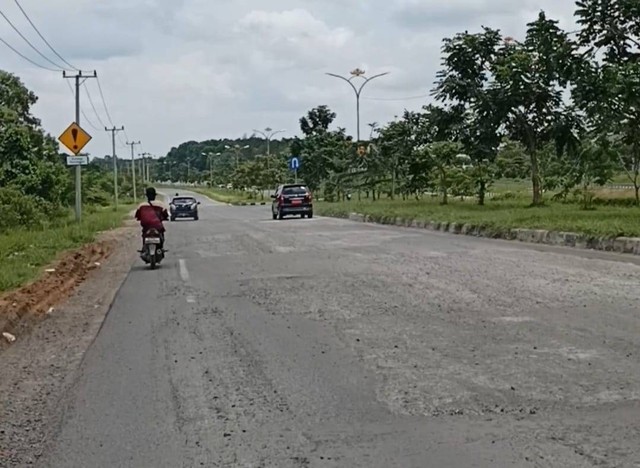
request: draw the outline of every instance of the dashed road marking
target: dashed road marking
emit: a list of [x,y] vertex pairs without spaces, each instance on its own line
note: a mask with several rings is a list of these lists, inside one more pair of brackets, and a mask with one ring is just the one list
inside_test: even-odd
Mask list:
[[189,282],[189,273],[187,269],[186,262],[184,259],[179,259],[179,270],[181,279],[186,283]]
[[186,298],[187,303],[192,303],[190,304],[196,303],[196,300],[194,296],[190,295]]

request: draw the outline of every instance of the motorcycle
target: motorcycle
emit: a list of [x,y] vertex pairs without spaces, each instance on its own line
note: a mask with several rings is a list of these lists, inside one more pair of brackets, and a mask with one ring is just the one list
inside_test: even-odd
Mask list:
[[157,265],[159,265],[164,258],[164,252],[162,234],[156,229],[148,229],[143,236],[143,248],[140,252],[141,259],[147,264],[149,264],[151,269],[155,269]]

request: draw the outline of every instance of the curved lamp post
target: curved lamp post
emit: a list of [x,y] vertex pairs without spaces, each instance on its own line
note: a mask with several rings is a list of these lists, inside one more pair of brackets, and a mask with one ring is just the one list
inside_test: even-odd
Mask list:
[[286,131],[287,130],[279,130],[275,131],[269,127],[268,127],[263,131],[262,131],[254,129],[253,131],[256,133],[261,135],[266,139],[267,143],[267,156],[270,155],[270,143],[273,137],[274,136],[280,133],[282,133]]
[[[364,71],[358,68],[350,72],[351,77],[349,78],[336,74],[330,73],[325,73],[328,75],[342,80],[348,83],[355,93],[356,99],[357,125],[357,141],[360,141],[360,98],[363,88],[371,81],[375,79],[389,74],[389,72],[378,74],[367,78]],[[358,87],[351,81],[357,78],[361,78],[365,81]]]

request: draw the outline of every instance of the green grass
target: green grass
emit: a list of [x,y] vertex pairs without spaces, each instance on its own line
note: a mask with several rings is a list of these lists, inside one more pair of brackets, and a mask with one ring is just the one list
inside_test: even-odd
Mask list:
[[193,188],[192,190],[198,193],[200,193],[216,201],[224,203],[232,203],[230,204],[245,202],[255,201],[255,199],[251,199],[250,192],[232,190],[216,188],[217,189],[203,188]]
[[427,197],[419,201],[414,199],[405,201],[384,199],[374,202],[366,200],[335,203],[320,202],[316,204],[317,214],[329,216],[346,216],[350,213],[358,213],[370,215],[377,219],[384,217],[396,217],[426,221],[457,223],[466,223],[493,229],[497,231],[515,228],[544,229],[556,231],[573,232],[596,236],[616,237],[621,236],[640,237],[640,209],[633,207],[599,206],[595,210],[585,211],[575,204],[547,202],[546,207],[530,207],[530,198],[521,197],[506,201],[487,201],[486,206],[479,206],[470,201],[451,200],[448,206],[440,205],[438,199]]
[[98,232],[108,230],[122,225],[124,217],[134,206],[123,205],[116,211],[112,207],[86,211],[80,224],[75,223],[72,218],[44,230],[30,230],[18,229],[0,234],[0,293],[16,288],[34,279],[42,272],[42,268],[50,263],[63,251],[79,247],[94,240]]

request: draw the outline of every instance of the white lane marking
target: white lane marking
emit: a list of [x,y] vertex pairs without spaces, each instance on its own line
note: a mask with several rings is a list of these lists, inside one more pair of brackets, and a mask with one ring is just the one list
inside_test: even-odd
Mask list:
[[181,279],[185,282],[189,282],[189,273],[186,266],[186,261],[183,259],[179,259],[179,270]]
[[188,295],[186,299],[187,303],[192,303],[190,304],[196,303],[196,301],[195,297],[190,295],[189,297]]

